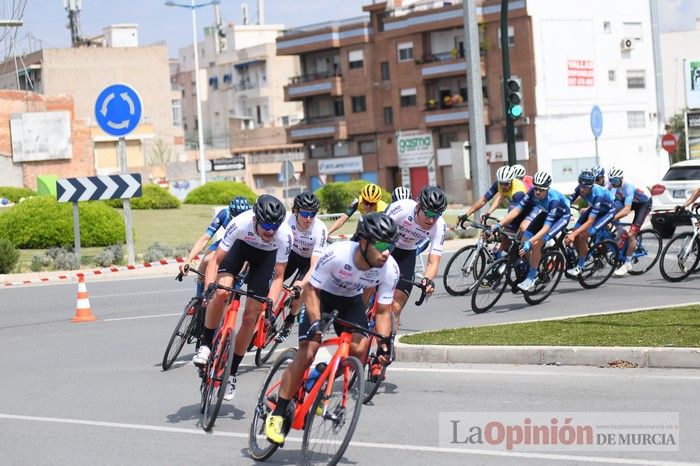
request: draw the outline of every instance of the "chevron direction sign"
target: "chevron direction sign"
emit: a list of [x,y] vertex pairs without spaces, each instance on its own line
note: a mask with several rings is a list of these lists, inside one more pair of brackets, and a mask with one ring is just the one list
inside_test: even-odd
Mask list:
[[141,174],[123,174],[121,175],[98,176],[71,178],[61,179],[57,180],[57,198],[58,202],[72,202],[96,200],[120,199],[126,199],[142,196]]

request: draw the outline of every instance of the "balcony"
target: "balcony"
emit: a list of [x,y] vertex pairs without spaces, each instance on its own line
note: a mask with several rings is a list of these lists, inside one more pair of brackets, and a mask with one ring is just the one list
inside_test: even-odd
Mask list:
[[306,96],[321,95],[342,96],[342,79],[340,73],[315,73],[306,75],[294,77],[290,79],[291,83],[284,88],[285,94],[285,101],[303,100]]
[[288,138],[290,142],[302,142],[313,139],[330,138],[341,140],[347,139],[347,127],[344,117],[330,116],[312,116],[304,119],[298,124],[287,129]]
[[[445,53],[429,55],[415,61],[420,67],[421,76],[424,80],[428,80],[456,76],[465,76],[467,69],[467,63],[462,53],[456,53],[451,52]],[[486,69],[484,57],[482,56],[480,61],[481,73],[483,79],[486,75]]]
[[[435,127],[446,126],[458,124],[467,124],[469,119],[469,109],[467,103],[457,103],[445,105],[446,104],[437,105],[431,102],[435,101],[428,101],[424,110],[423,117],[425,125],[430,128]],[[484,109],[484,125],[490,124],[487,106],[485,104]]]

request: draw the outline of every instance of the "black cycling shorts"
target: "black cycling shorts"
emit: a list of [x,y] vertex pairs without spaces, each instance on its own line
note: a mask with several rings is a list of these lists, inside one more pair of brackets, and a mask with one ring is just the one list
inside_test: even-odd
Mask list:
[[249,265],[249,270],[247,280],[247,290],[250,292],[260,296],[266,296],[268,295],[276,261],[277,250],[266,251],[252,246],[241,240],[236,240],[219,266],[218,272],[231,274],[235,276],[239,273],[244,263],[247,261]]
[[292,250],[290,252],[286,268],[285,267],[284,279],[285,281],[291,277],[296,274],[295,280],[301,280],[306,274],[310,268],[310,264],[311,258],[307,258],[303,257],[296,253]]
[[[335,310],[339,311],[339,318],[358,325],[364,328],[368,328],[368,322],[366,314],[366,308],[361,295],[349,297],[338,296],[320,289],[320,300],[321,314],[325,313],[329,314]],[[303,310],[299,316],[299,341],[307,341],[314,338],[309,338],[308,332],[313,322],[308,318],[308,314]],[[343,325],[338,324],[334,324],[334,328],[337,335],[344,331],[354,331]]]
[[[413,281],[415,274],[416,250],[410,250],[395,248],[391,255],[396,261],[399,267],[400,273],[400,277],[406,280]],[[412,284],[401,280],[400,279],[395,289],[403,291],[406,295],[410,296],[413,286]]]
[[632,202],[631,208],[635,213],[632,225],[637,225],[640,229],[646,218],[650,212],[652,207],[652,200],[650,199],[646,202]]

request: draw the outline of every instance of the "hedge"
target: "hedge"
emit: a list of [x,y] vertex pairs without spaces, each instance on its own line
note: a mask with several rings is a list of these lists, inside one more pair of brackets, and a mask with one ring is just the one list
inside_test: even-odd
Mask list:
[[4,186],[0,186],[0,198],[6,198],[15,203],[19,202],[19,198],[26,198],[30,196],[35,196],[38,194],[36,192],[31,190],[32,189]]
[[235,196],[243,196],[252,204],[257,199],[258,195],[244,183],[231,182],[227,181],[213,181],[194,189],[188,193],[184,201],[185,204],[227,205]]
[[[139,210],[152,209],[174,209],[179,208],[180,204],[179,200],[165,189],[155,184],[148,184],[143,186],[142,193],[142,197],[131,198],[131,208]],[[115,200],[104,201],[111,207],[119,208],[123,207],[123,199],[113,199]]]
[[[361,188],[370,182],[363,180],[353,180],[355,181],[329,183],[321,187],[315,192],[321,203],[321,209],[329,213],[336,213],[343,212],[353,199],[359,196]],[[391,194],[382,188],[382,199],[389,204],[391,201]]]
[[[0,236],[9,239],[16,247],[33,249],[34,248],[69,247],[74,246],[72,203],[59,203],[53,198],[42,196],[25,200],[0,216]],[[123,218],[117,211],[101,202],[79,202],[81,245],[85,247],[104,246],[125,242],[125,230]]]

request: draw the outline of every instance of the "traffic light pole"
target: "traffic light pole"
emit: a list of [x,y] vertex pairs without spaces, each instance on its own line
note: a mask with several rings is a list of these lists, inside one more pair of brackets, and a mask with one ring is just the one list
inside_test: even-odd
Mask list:
[[509,105],[507,100],[508,90],[507,85],[510,78],[509,44],[508,25],[508,0],[501,0],[501,40],[502,58],[503,74],[502,89],[504,116],[506,123],[506,137],[508,156],[508,164],[513,165],[517,163],[516,159],[515,138],[514,122],[509,113]]

